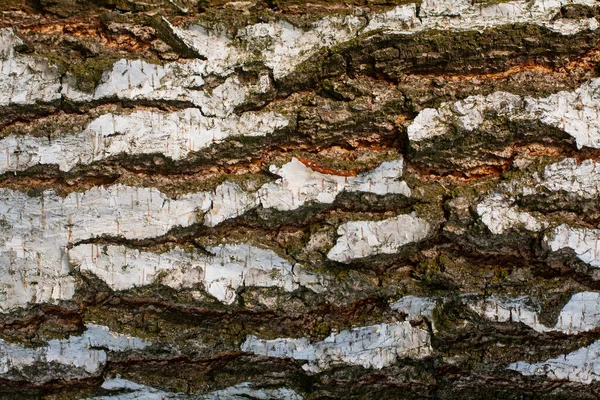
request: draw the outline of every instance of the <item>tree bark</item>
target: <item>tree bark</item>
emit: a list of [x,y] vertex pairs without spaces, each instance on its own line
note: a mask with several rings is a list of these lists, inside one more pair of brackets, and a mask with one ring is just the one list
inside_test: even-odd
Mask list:
[[428,399],[595,399],[600,385],[600,254],[600,117],[600,6],[594,0],[430,0],[266,1],[175,0],[0,0],[0,395],[9,398],[323,399],[327,398]]

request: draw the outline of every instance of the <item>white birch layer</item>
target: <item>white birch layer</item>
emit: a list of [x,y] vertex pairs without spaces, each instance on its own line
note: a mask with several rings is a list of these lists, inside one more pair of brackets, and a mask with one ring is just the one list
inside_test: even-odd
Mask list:
[[333,202],[339,193],[343,191],[356,192],[368,192],[381,195],[390,194],[402,194],[410,197],[410,190],[405,182],[399,181],[403,170],[403,159],[385,162],[373,170],[362,173],[355,177],[350,177],[317,172],[308,167],[296,158],[292,158],[292,160],[281,167],[271,166],[270,171],[281,178],[272,183],[267,183],[259,189],[258,194],[261,204],[265,208],[274,208],[281,211],[287,211],[296,209],[312,201],[328,204]]
[[560,312],[556,324],[552,327],[546,326],[539,321],[539,310],[527,304],[527,297],[507,298],[492,296],[484,300],[468,304],[469,308],[490,321],[522,323],[539,332],[547,332],[556,331],[568,334],[576,334],[593,330],[600,328],[600,293],[594,292],[581,292],[573,295]]
[[562,91],[544,98],[535,98],[528,96],[520,96],[504,92],[496,92],[486,96],[479,95],[470,97],[453,103],[444,103],[437,109],[426,109],[419,113],[415,119],[407,129],[409,139],[413,141],[419,141],[445,135],[456,129],[463,131],[465,135],[481,126],[485,120],[487,115],[495,115],[513,120],[538,120],[545,124],[558,128],[575,138],[578,148],[586,147],[600,148],[600,79],[592,79],[573,91]]
[[207,256],[202,254],[186,252],[179,248],[160,254],[136,250],[121,246],[101,246],[93,244],[82,244],[69,250],[70,261],[83,271],[90,271],[104,281],[114,290],[125,290],[158,282],[176,289],[189,288],[201,283],[206,291],[223,303],[232,304],[236,298],[236,290],[240,287],[280,287],[287,291],[292,291],[303,286],[318,291],[324,290],[322,284],[316,275],[307,272],[300,264],[293,264],[269,250],[260,248],[247,244],[229,244],[206,248],[213,256]]
[[264,136],[288,125],[289,121],[281,115],[270,112],[260,113],[248,112],[240,116],[232,115],[225,118],[204,117],[198,109],[189,108],[175,113],[166,113],[146,111],[136,111],[128,115],[104,114],[90,123],[85,130],[74,135],[60,136],[51,140],[45,137],[35,137],[11,135],[0,140],[0,174],[10,171],[22,171],[39,164],[48,165],[58,165],[61,171],[68,171],[77,165],[85,165],[114,156],[128,155],[160,154],[175,160],[185,159],[190,153],[198,151],[232,136]]
[[[16,344],[8,343],[0,338],[0,378],[22,380],[21,376],[28,378],[28,367],[39,366],[40,370],[39,376],[33,377],[38,384],[51,380],[59,379],[60,375],[67,377],[75,376],[79,378],[85,378],[93,376],[99,376],[109,357],[108,352],[122,352],[132,350],[143,350],[151,344],[141,339],[111,332],[107,327],[87,323],[85,332],[80,336],[72,336],[68,339],[51,339],[46,346],[31,348]],[[67,368],[47,371],[48,365],[57,364]]]
[[302,400],[303,397],[294,391],[286,388],[272,389],[255,389],[251,383],[247,382],[242,383],[220,390],[214,391],[204,395],[198,395],[192,396],[181,393],[177,393],[167,392],[120,378],[106,379],[102,385],[102,389],[119,393],[96,397],[87,400],[136,400],[140,399],[149,400],[184,400],[188,399],[199,400],[245,400],[249,399],[272,400]]
[[339,236],[335,245],[328,253],[327,257],[332,260],[344,263],[348,263],[355,259],[381,254],[395,254],[401,246],[423,240],[428,236],[431,230],[431,224],[413,214],[399,215],[399,216],[380,221],[352,221],[340,225],[337,232]]
[[408,322],[398,322],[389,324],[382,324],[345,330],[338,333],[333,333],[323,341],[312,343],[306,338],[295,339],[285,338],[270,340],[263,340],[253,336],[248,336],[242,346],[242,351],[270,357],[289,358],[308,361],[302,368],[311,372],[318,372],[338,364],[347,364],[379,369],[391,365],[401,358],[422,358],[427,356],[432,352],[429,331],[418,327],[414,327]]
[[[543,216],[522,211],[516,204],[516,198],[520,196],[527,196],[551,192],[568,194],[584,199],[594,199],[599,195],[600,173],[600,164],[590,160],[585,160],[579,164],[574,158],[567,158],[561,161],[546,166],[542,172],[538,173],[500,185],[493,192],[477,205],[477,212],[483,222],[493,234],[501,234],[511,229],[524,229],[535,232],[542,231],[548,227],[549,223]],[[551,246],[553,250],[564,247],[571,247],[572,243],[584,241],[582,245],[595,247],[593,236],[595,230],[583,230],[564,226],[555,229]],[[548,244],[550,240],[548,235],[545,240]],[[590,260],[589,254],[583,258]],[[579,249],[583,255],[586,250]],[[576,239],[579,235],[582,239]]]
[[507,368],[528,376],[535,375],[547,376],[550,380],[565,380],[587,384],[600,380],[600,341],[597,341],[589,346],[581,348],[573,352],[543,361],[536,363],[530,363],[521,361],[510,364]]

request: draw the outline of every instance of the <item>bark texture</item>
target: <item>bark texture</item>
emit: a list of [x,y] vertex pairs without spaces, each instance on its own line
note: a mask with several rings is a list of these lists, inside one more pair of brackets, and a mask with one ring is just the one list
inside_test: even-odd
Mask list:
[[0,397],[62,399],[582,399],[596,399],[600,384],[600,6],[596,0],[332,0],[298,1],[144,0],[0,0]]

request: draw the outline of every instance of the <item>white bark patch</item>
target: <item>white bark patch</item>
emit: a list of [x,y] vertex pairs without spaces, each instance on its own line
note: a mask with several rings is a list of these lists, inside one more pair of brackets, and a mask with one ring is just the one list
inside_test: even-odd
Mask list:
[[306,166],[294,157],[290,162],[279,168],[271,166],[269,171],[282,177],[276,181],[264,185],[258,190],[258,195],[261,203],[264,208],[274,208],[278,210],[287,211],[296,209],[302,206],[309,201],[315,201],[321,203],[332,203],[347,183],[348,177],[324,174],[314,171]]
[[345,188],[346,191],[353,192],[366,192],[380,195],[393,194],[401,194],[408,197],[412,194],[407,184],[399,179],[402,175],[403,169],[403,159],[400,158],[396,160],[383,162],[378,167],[373,170],[362,173],[353,178],[349,179],[349,183]]
[[[533,177],[536,184],[533,191],[547,191],[573,193],[582,198],[591,199],[597,198],[600,193],[600,164],[590,160],[583,160],[580,165],[574,158],[568,158],[550,165],[545,168],[541,177],[536,174]],[[522,193],[526,195],[531,193],[524,187]]]
[[513,205],[514,200],[500,193],[493,193],[477,205],[477,211],[482,221],[493,234],[501,234],[511,229],[524,229],[535,232],[544,229],[545,225],[543,222],[539,222],[534,216],[527,212],[519,211],[518,207]]
[[522,323],[539,332],[558,331],[567,334],[576,334],[593,330],[600,327],[600,293],[594,292],[581,292],[573,295],[569,301],[563,308],[554,327],[547,327],[539,322],[538,311],[527,304],[527,297],[522,297],[510,299],[493,296],[485,300],[469,304],[469,308],[483,317],[492,321]]
[[261,74],[255,83],[243,84],[236,75],[229,76],[222,84],[211,90],[202,89],[206,73],[206,61],[198,60],[193,60],[186,63],[170,63],[163,65],[152,64],[141,60],[129,60],[121,59],[114,64],[111,70],[105,71],[99,84],[93,94],[81,92],[75,89],[69,80],[65,80],[62,90],[63,96],[73,101],[86,102],[106,98],[113,98],[123,100],[171,101],[188,102],[201,109],[203,115],[223,118],[233,113],[235,108],[243,104],[250,93],[259,94],[268,92],[273,86],[268,74]]
[[557,251],[564,248],[569,248],[573,250],[578,258],[584,262],[596,268],[600,268],[600,259],[598,250],[600,238],[600,230],[596,229],[577,228],[573,228],[563,224],[553,230],[549,234],[544,237],[544,242],[549,246],[552,251]]
[[339,236],[335,245],[329,252],[327,257],[332,260],[348,264],[352,260],[378,254],[395,254],[401,246],[420,241],[427,237],[431,229],[428,222],[413,214],[402,215],[381,221],[352,221],[339,226],[337,232]]
[[154,188],[138,188],[119,185],[108,187],[97,187],[83,193],[72,193],[63,199],[51,191],[43,192],[40,197],[30,197],[23,193],[5,189],[0,190],[0,310],[5,311],[31,302],[40,303],[72,298],[75,284],[70,273],[66,249],[68,245],[103,235],[133,239],[140,239],[160,236],[177,226],[185,227],[197,223],[214,224],[245,212],[257,203],[234,184],[224,183],[214,192],[203,192],[188,194],[172,200]]
[[339,193],[344,190],[376,193],[380,195],[389,194],[402,194],[410,197],[410,190],[406,183],[398,180],[402,175],[403,159],[383,163],[375,169],[361,174],[355,177],[351,177],[321,173],[313,170],[294,157],[290,162],[281,167],[271,166],[269,171],[282,177],[276,181],[264,185],[257,191],[263,208],[273,208],[283,211],[294,210],[312,201],[329,204],[333,202]]
[[101,386],[101,388],[109,392],[115,392],[120,394],[112,394],[85,399],[88,400],[137,400],[141,399],[150,400],[161,400],[184,399],[188,397],[179,393],[172,393],[163,391],[158,389],[119,378],[105,380]]
[[446,0],[422,0],[421,7],[419,15],[424,18],[427,17],[452,16],[459,16],[470,8],[472,4],[472,2],[468,0],[456,0],[452,1]]
[[597,4],[592,0],[556,0],[514,1],[488,5],[474,3],[467,0],[424,0],[421,5],[419,16],[422,18],[424,28],[435,28],[449,30],[481,30],[513,23],[527,23],[540,25],[564,35],[571,35],[586,30],[594,30],[598,28],[598,21],[594,18],[578,20],[554,19],[559,13],[560,7],[566,4],[581,4],[593,6]]
[[565,380],[587,384],[600,380],[600,340],[588,346],[577,350],[568,354],[549,359],[545,361],[531,364],[523,361],[510,364],[507,368],[528,376],[535,375],[546,376],[553,380]]
[[34,365],[57,364],[68,367],[69,372],[58,370],[45,371],[34,377],[37,383],[43,383],[50,380],[59,379],[60,374],[64,374],[71,379],[73,374],[83,378],[100,375],[108,359],[107,350],[111,352],[120,352],[132,350],[141,350],[151,345],[150,343],[141,339],[111,332],[107,327],[87,323],[85,332],[80,336],[73,336],[68,339],[51,339],[46,346],[35,348],[30,348],[17,344],[8,343],[0,338],[0,378],[22,380],[21,376],[27,379],[29,372],[23,370]]
[[163,17],[163,22],[167,24],[175,36],[176,36],[189,48],[211,61],[205,64],[206,73],[213,73],[219,75],[223,75],[231,73],[234,66],[244,61],[244,52],[240,50],[236,50],[232,40],[228,38],[224,30],[219,27],[206,27],[196,24],[190,26],[185,29],[174,26],[167,20]]
[[301,400],[304,398],[294,391],[286,388],[272,389],[253,389],[251,383],[245,382],[237,385],[209,393],[200,397],[203,400],[221,400],[225,399],[238,400],[250,399],[273,400]]
[[444,103],[437,109],[425,109],[418,115],[408,128],[408,135],[410,140],[419,141],[447,134],[454,129],[465,131],[472,131],[480,127],[484,120],[486,114],[493,114],[515,120],[538,120],[546,124],[560,129],[575,138],[578,147],[600,148],[600,79],[593,79],[571,92],[562,91],[545,98],[524,97],[502,92],[493,93],[487,96],[472,96],[454,103]]
[[204,395],[196,395],[192,396],[181,393],[164,392],[164,391],[120,378],[104,380],[101,388],[109,392],[113,391],[119,394],[110,394],[105,396],[95,397],[87,400],[135,400],[139,399],[150,400],[178,399],[183,400],[189,399],[200,400],[239,400],[250,399],[273,400],[302,400],[302,397],[294,391],[286,388],[272,389],[255,389],[251,383],[246,382],[220,390],[214,391]]
[[283,20],[270,23],[260,23],[247,26],[238,30],[235,36],[236,46],[218,30],[212,30],[200,25],[193,25],[186,29],[172,27],[174,33],[193,49],[207,58],[211,61],[208,65],[209,70],[221,74],[226,71],[230,71],[233,65],[247,61],[259,59],[272,69],[275,79],[280,79],[288,74],[298,65],[309,58],[315,51],[323,47],[330,47],[356,36],[360,29],[364,28],[365,23],[364,19],[352,15],[347,16],[329,16],[313,23],[310,29],[305,30]]
[[421,20],[416,15],[416,4],[409,4],[407,5],[399,6],[385,12],[372,14],[369,19],[369,23],[361,33],[362,34],[376,30],[382,30],[388,32],[395,32],[410,33],[419,31],[422,26]]
[[225,182],[216,188],[214,192],[207,194],[207,198],[209,198],[211,202],[210,210],[204,215],[204,224],[208,226],[215,226],[224,221],[242,215],[247,211],[257,206],[259,202],[257,195],[254,193],[247,193],[236,184],[228,182]]
[[468,304],[469,308],[481,316],[491,321],[500,322],[507,322],[522,323],[530,327],[538,332],[547,332],[552,330],[539,322],[538,311],[527,304],[527,297],[523,297],[507,299],[495,296],[485,299],[486,300]]
[[600,327],[600,293],[594,292],[582,292],[573,295],[569,301],[562,309],[556,325],[553,330],[558,330],[568,334],[575,334],[592,330]]
[[410,295],[404,297],[390,305],[390,309],[407,314],[407,317],[409,321],[424,317],[431,323],[432,329],[435,333],[437,330],[434,323],[433,313],[438,304],[437,300],[433,298],[414,296]]
[[575,138],[578,148],[587,147],[600,148],[600,79],[593,79],[572,92],[563,91],[541,99],[526,98],[525,114],[521,118],[539,119],[543,123],[559,128]]
[[32,104],[38,102],[51,102],[59,100],[61,87],[60,76],[57,68],[49,64],[48,60],[40,57],[23,56],[15,51],[14,47],[24,44],[22,40],[15,35],[12,29],[2,28],[0,32],[0,107],[12,104]]
[[136,111],[128,115],[106,114],[92,121],[84,131],[72,136],[62,136],[50,141],[46,138],[10,136],[0,140],[0,173],[11,171],[20,171],[39,164],[57,164],[62,171],[68,171],[78,164],[90,164],[113,156],[124,155],[160,154],[175,160],[184,159],[190,152],[195,152],[232,136],[264,136],[288,125],[289,121],[285,117],[271,112],[261,113],[248,112],[240,116],[234,115],[224,118],[204,117],[199,110],[191,108],[172,113],[164,113],[145,111]]
[[223,303],[232,304],[236,298],[236,290],[240,287],[280,287],[290,292],[304,286],[316,291],[323,291],[323,285],[318,277],[308,272],[299,264],[293,264],[270,250],[260,248],[247,244],[229,244],[206,248],[213,256],[186,252],[178,248],[160,254],[141,251],[120,246],[101,246],[93,244],[77,245],[69,251],[70,261],[83,271],[90,271],[108,284],[114,290],[125,290],[158,282],[176,289],[189,288],[199,283],[203,285],[206,291]]
[[315,373],[338,364],[348,364],[380,369],[393,364],[399,358],[422,358],[427,356],[431,353],[430,336],[427,330],[411,326],[410,322],[398,322],[390,324],[382,324],[345,330],[338,333],[333,333],[325,340],[315,343],[311,343],[305,338],[298,339],[284,338],[272,340],[262,340],[254,336],[248,336],[241,347],[242,351],[264,356],[295,359],[309,361],[302,368]]
[[[517,196],[529,196],[537,193],[560,192],[571,194],[584,199],[593,199],[598,197],[600,184],[600,164],[590,160],[585,160],[579,164],[574,158],[568,158],[559,162],[546,166],[542,173],[534,173],[530,176],[514,180],[498,186],[495,192],[486,197],[477,207],[477,211],[483,223],[495,234],[501,234],[511,229],[524,229],[536,232],[546,229],[550,223],[541,215],[520,211],[515,203]],[[577,248],[576,252],[585,262],[592,263],[596,256],[595,231],[561,226],[545,237],[545,241],[554,251],[566,247]]]
[[486,113],[490,112],[494,112],[500,115],[515,115],[522,106],[522,101],[521,97],[513,94],[502,92],[496,92],[486,96],[477,95],[469,97],[463,100],[452,103],[444,103],[437,109],[426,109],[420,112],[407,129],[409,139],[413,141],[419,141],[430,138],[447,134],[454,128],[464,131],[472,131],[476,129],[483,123]]

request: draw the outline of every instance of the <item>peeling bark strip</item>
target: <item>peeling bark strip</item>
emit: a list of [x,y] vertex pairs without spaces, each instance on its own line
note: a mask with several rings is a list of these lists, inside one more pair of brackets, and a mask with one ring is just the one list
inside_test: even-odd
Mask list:
[[[85,130],[73,136],[60,137],[53,141],[40,137],[28,138],[12,135],[0,140],[0,172],[22,171],[39,164],[57,164],[61,171],[68,171],[78,165],[88,164],[118,155],[161,154],[174,160],[185,159],[187,155],[234,135],[245,136],[264,136],[288,125],[288,121],[282,116],[272,113],[261,114],[249,113],[225,119],[219,119],[212,117],[203,117],[199,110],[192,108],[170,114],[141,111],[137,111],[129,115],[105,114],[91,122]],[[19,157],[13,156],[18,151]]]
[[103,280],[113,289],[120,290],[152,284],[164,270],[165,274],[159,278],[164,285],[178,289],[202,283],[207,292],[223,302],[230,304],[235,301],[236,291],[239,286],[282,287],[289,292],[304,286],[320,291],[324,289],[313,274],[303,272],[301,265],[293,265],[273,252],[248,245],[228,245],[206,248],[212,255],[207,257],[186,253],[180,249],[175,249],[165,254],[147,253],[116,246],[105,247],[93,244],[75,246],[69,252],[70,261],[79,265],[80,271],[90,271]]
[[427,356],[431,351],[428,332],[419,328],[413,328],[408,321],[389,325],[385,324],[359,328],[351,331],[343,331],[338,334],[334,334],[322,341],[311,345],[306,339],[288,339],[260,340],[250,335],[242,345],[242,350],[265,356],[276,357],[285,357],[310,361],[302,367],[307,371],[316,372],[328,367],[330,363],[338,361],[344,363],[359,365],[366,367],[374,367],[380,369],[394,363],[398,357],[410,357],[419,358]]
[[575,138],[578,148],[584,147],[600,148],[600,111],[598,107],[600,80],[593,79],[572,92],[560,92],[545,98],[537,99],[526,97],[515,96],[508,93],[497,92],[486,97],[470,97],[452,105],[444,104],[439,110],[429,109],[422,111],[408,129],[409,139],[413,141],[420,141],[433,136],[442,135],[454,125],[459,129],[472,131],[480,127],[483,123],[487,113],[492,113],[495,118],[506,117],[513,120],[526,119],[538,120],[544,124],[559,128]]
[[210,0],[0,1],[0,397],[92,399],[260,399],[383,398],[423,399],[520,398],[563,399],[591,398],[600,388],[600,117],[600,4],[594,0],[551,0],[295,1],[234,2]]

